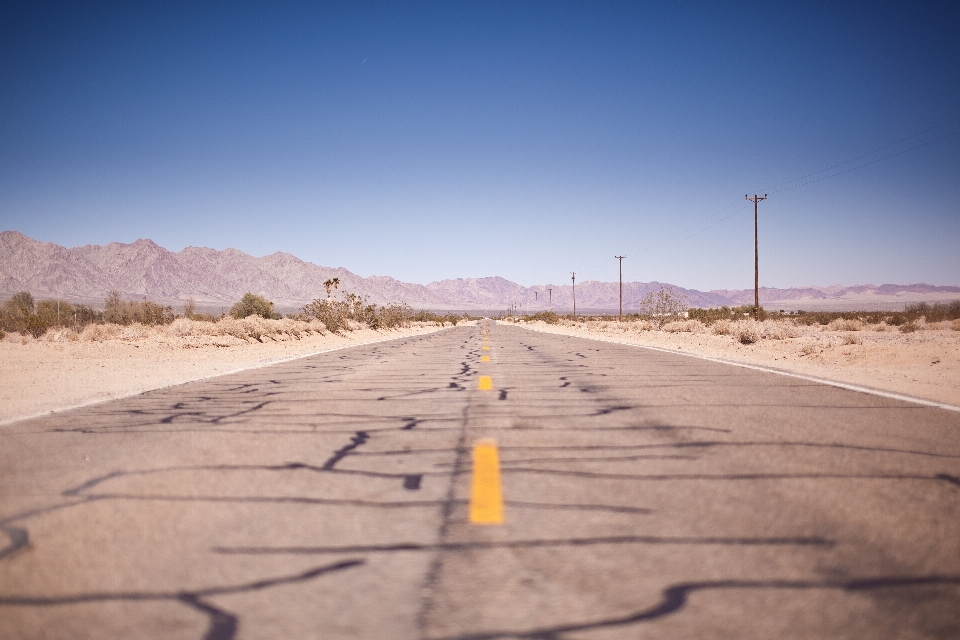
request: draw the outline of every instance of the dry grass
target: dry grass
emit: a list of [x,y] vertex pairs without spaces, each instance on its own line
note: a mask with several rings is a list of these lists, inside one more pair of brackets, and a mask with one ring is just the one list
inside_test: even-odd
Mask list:
[[705,332],[707,328],[703,323],[695,319],[693,320],[688,320],[669,322],[662,327],[663,331],[671,333],[692,333],[696,334]]
[[824,329],[824,330],[831,331],[861,331],[865,324],[860,319],[854,318],[850,319],[846,318],[837,318],[828,323]]
[[[227,347],[258,342],[284,342],[298,340],[308,336],[333,333],[318,319],[267,319],[255,314],[244,318],[224,317],[213,321],[179,318],[166,325],[95,323],[89,324],[79,331],[69,328],[57,328],[47,331],[39,340],[46,343],[87,342],[95,343],[109,341],[132,342],[147,340],[170,346],[181,346],[185,348],[207,346]],[[343,332],[369,328],[381,331],[394,327],[372,327],[365,323],[342,317],[337,327]],[[445,317],[439,317],[435,320],[423,321],[405,319],[405,326],[418,326],[422,327],[443,326],[452,322]]]
[[241,319],[226,317],[216,322],[192,320],[184,318],[177,319],[168,325],[145,325],[137,323],[126,325],[108,323],[87,325],[79,332],[69,329],[56,329],[49,331],[40,339],[44,342],[55,343],[83,341],[87,342],[104,342],[110,340],[130,342],[152,339],[161,342],[179,341],[185,346],[198,346],[202,344],[225,346],[254,342],[297,340],[305,336],[328,333],[323,324],[317,321],[306,321],[289,319],[269,320],[256,315]]
[[779,340],[801,337],[802,333],[792,322],[784,320],[773,320],[759,323],[762,327],[762,337],[766,339]]

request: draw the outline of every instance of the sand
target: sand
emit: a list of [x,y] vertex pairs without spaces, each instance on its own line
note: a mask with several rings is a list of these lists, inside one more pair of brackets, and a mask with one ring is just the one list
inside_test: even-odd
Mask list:
[[263,342],[226,336],[171,336],[168,332],[125,330],[126,336],[94,341],[82,340],[59,340],[49,335],[39,340],[14,334],[0,340],[0,425],[10,423],[24,418],[107,400],[130,396],[146,391],[240,370],[262,366],[327,350],[429,333],[441,328],[429,325],[418,325],[409,328],[378,331],[361,329],[341,335],[331,333],[304,335],[298,339],[283,335],[278,339],[262,338]]
[[769,367],[824,379],[868,387],[956,406],[960,406],[960,331],[953,330],[948,322],[931,325],[913,333],[901,333],[894,327],[876,325],[857,331],[837,331],[818,326],[807,327],[789,325],[786,332],[800,335],[778,339],[762,339],[746,346],[730,335],[714,335],[708,327],[696,333],[647,330],[637,331],[637,323],[597,322],[552,325],[537,321],[521,325],[538,331],[581,336],[624,343],[655,347],[686,353]]

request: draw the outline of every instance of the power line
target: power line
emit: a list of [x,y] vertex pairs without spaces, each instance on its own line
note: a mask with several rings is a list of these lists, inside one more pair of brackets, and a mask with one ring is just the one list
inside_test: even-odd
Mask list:
[[[917,133],[869,152],[794,179],[783,182],[763,190],[770,193],[778,193],[818,182],[863,168],[945,139],[960,134],[960,129],[934,139],[860,165],[838,172],[799,184],[779,189],[775,187],[790,184],[809,177],[814,176],[874,154],[920,136],[957,121],[959,116]],[[735,200],[718,211],[705,218],[687,229],[658,243],[639,250],[640,253],[646,253],[677,245],[694,236],[707,231],[746,209],[746,206],[740,207],[714,223],[701,229],[699,227],[735,205],[739,201]]]
[[[797,185],[773,190],[770,192],[776,193],[797,188],[851,172],[861,168],[875,164],[887,159],[898,156],[913,150],[926,146],[955,135],[960,134],[960,130],[958,130],[940,137],[909,148],[857,166],[826,176]],[[789,183],[780,183],[784,185]]]
[[[920,136],[952,123],[960,119],[960,115],[935,126],[897,141],[883,146],[879,148],[869,152],[833,165],[815,172],[810,173],[788,181],[779,183],[770,187],[763,189],[758,189],[766,192],[771,191],[784,185],[799,181],[804,179],[850,163],[860,159],[874,154],[912,139]],[[953,133],[943,137],[949,137],[949,135],[953,135],[957,132]],[[860,166],[867,166],[866,164]],[[935,140],[929,142],[935,142]],[[834,175],[840,175],[839,173]],[[904,151],[909,151],[909,149]],[[886,156],[890,157],[894,156]]]

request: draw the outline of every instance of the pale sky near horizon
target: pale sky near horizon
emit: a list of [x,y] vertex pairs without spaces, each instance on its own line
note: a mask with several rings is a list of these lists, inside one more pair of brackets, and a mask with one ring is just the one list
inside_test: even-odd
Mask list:
[[1,3],[0,12],[0,227],[68,246],[148,238],[173,251],[188,246],[233,247],[258,256],[282,250],[318,264],[413,282],[497,275],[527,285],[592,280],[616,281],[618,253],[628,282],[657,280],[699,290],[753,287],[753,210],[744,193],[770,193],[760,207],[760,284],[775,287],[873,283],[960,285],[960,5],[953,3],[666,3],[556,2],[94,3]]

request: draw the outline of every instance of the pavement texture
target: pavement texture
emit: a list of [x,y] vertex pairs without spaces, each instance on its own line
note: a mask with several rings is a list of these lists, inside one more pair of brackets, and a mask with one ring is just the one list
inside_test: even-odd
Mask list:
[[[491,323],[334,352],[19,423],[0,429],[0,638],[205,638],[536,639],[705,638],[960,638],[960,414],[643,348],[538,333]],[[469,523],[473,444],[489,439],[498,445],[504,523],[486,526]],[[481,376],[490,376],[491,390],[479,390]]]

